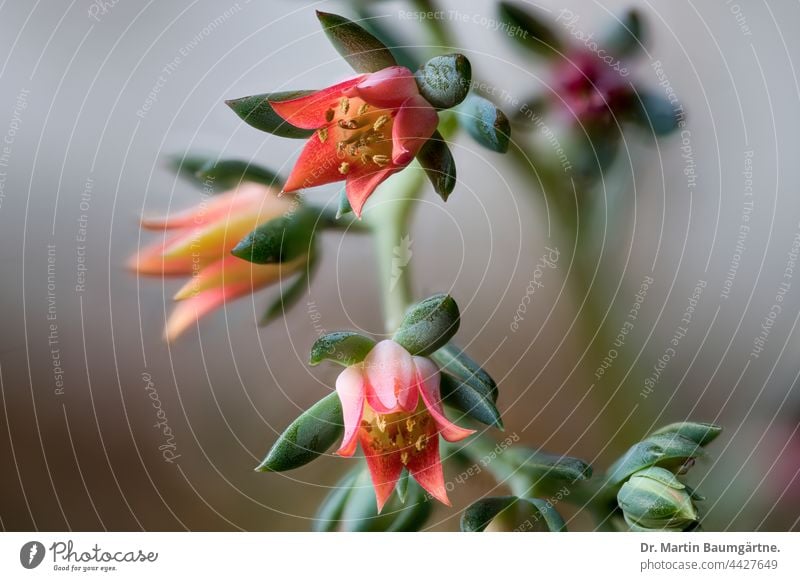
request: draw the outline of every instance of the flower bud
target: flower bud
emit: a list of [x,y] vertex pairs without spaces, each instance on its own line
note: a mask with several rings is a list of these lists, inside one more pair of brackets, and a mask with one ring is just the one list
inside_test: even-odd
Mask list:
[[684,531],[695,525],[698,520],[698,515],[691,492],[673,473],[661,467],[651,467],[635,473],[621,488],[617,496],[618,503],[623,512],[625,520],[633,531]]

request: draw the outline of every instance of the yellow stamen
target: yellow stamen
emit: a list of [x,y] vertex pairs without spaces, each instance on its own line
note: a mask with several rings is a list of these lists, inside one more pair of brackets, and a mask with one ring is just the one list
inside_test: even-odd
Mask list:
[[409,418],[406,421],[406,427],[408,432],[411,433],[416,423],[415,419]]
[[401,455],[401,461],[403,465],[406,465],[408,461],[409,458],[409,454],[406,452],[402,452]]
[[372,161],[377,165],[381,167],[387,166],[390,160],[388,156],[384,155],[375,155],[372,157]]
[[327,140],[328,136],[328,128],[324,127],[320,129],[317,132],[320,142],[324,143]]
[[[383,416],[378,416],[376,420],[376,424],[379,429],[382,433],[385,432],[386,428],[386,418]],[[349,165],[347,164],[341,164],[344,165]],[[345,173],[347,172],[342,172]]]
[[340,101],[340,108],[342,112],[342,113],[346,114],[349,110],[349,99],[346,97],[342,97]]
[[[339,166],[338,170],[340,174],[345,175],[350,171],[350,164],[346,162],[344,162]],[[383,426],[385,427],[385,422],[384,420]],[[381,425],[379,424],[378,424],[380,429]],[[383,429],[380,430],[383,431]]]
[[390,120],[388,115],[381,115],[375,122],[373,126],[374,130],[377,131]]
[[419,451],[421,451],[424,447],[425,441],[425,437],[424,435],[420,435],[416,441],[415,444],[415,448]]
[[369,107],[367,103],[363,103],[359,108],[358,110],[358,114],[361,115],[362,115],[367,112],[367,111]]

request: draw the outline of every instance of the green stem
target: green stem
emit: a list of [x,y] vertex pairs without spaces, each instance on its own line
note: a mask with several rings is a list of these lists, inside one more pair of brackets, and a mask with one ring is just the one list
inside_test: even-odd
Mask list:
[[393,333],[398,326],[413,300],[412,283],[409,264],[410,254],[406,255],[404,239],[410,235],[410,221],[416,201],[424,183],[424,172],[416,162],[390,179],[382,189],[379,197],[374,201],[367,220],[372,228],[376,251],[379,275],[382,288],[385,327],[386,333]]

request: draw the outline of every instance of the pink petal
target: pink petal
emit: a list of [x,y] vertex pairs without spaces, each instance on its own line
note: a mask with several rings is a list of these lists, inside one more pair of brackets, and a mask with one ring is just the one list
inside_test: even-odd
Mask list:
[[414,75],[409,69],[399,66],[392,66],[367,75],[362,81],[357,84],[350,93],[356,95],[374,107],[396,109],[407,99],[419,95],[418,89]]
[[339,105],[339,100],[345,91],[352,88],[364,79],[367,75],[360,75],[308,95],[285,101],[270,101],[270,104],[277,114],[292,125],[305,129],[318,129],[326,124],[326,112],[331,109],[336,109]]
[[410,456],[407,466],[409,472],[422,487],[435,498],[447,506],[452,506],[447,495],[439,451],[438,435],[434,432],[427,440],[424,448]]
[[407,410],[409,405],[413,402],[412,410],[416,407],[414,367],[413,360],[410,354],[397,343],[391,340],[385,340],[378,343],[370,352],[364,360],[364,371],[367,379],[366,394],[368,404],[378,413],[388,413],[396,411],[401,407]]
[[249,286],[232,287],[220,288],[204,292],[187,300],[180,302],[171,313],[166,325],[164,335],[168,343],[173,341],[194,323],[207,314],[226,303],[226,301],[235,299],[249,292]]
[[367,200],[372,194],[377,187],[381,183],[398,170],[390,166],[376,171],[363,172],[355,171],[348,174],[346,184],[346,194],[355,215],[360,218],[362,213],[363,207]]
[[419,390],[424,403],[434,420],[442,436],[446,441],[455,442],[463,439],[476,432],[473,430],[461,428],[448,420],[444,414],[440,393],[440,381],[439,368],[430,360],[423,357],[412,357],[417,370]]
[[342,443],[336,454],[343,456],[353,456],[357,443],[357,436],[364,409],[365,394],[364,377],[361,369],[357,366],[349,366],[339,374],[336,383],[336,390],[341,402],[344,422],[344,434]]
[[275,193],[268,187],[263,185],[250,183],[243,183],[240,187],[208,198],[203,202],[168,216],[143,218],[141,222],[142,227],[153,230],[198,227],[227,216],[250,210],[257,213],[263,205],[265,210],[274,207],[274,212],[281,212],[280,207],[286,206],[285,202],[280,202]]
[[337,155],[333,136],[329,136],[324,143],[319,138],[317,133],[309,138],[284,186],[284,192],[293,192],[301,189],[308,188],[344,180],[346,176],[339,172],[341,161]]
[[402,471],[403,466],[400,451],[383,452],[382,450],[376,451],[370,446],[371,440],[361,431],[360,442],[365,455],[376,496],[379,513],[393,493]]
[[416,95],[407,99],[402,105],[395,118],[392,129],[392,138],[393,144],[392,153],[393,163],[399,166],[404,166],[411,162],[427,139],[431,137],[438,124],[438,115],[435,109],[420,95]]

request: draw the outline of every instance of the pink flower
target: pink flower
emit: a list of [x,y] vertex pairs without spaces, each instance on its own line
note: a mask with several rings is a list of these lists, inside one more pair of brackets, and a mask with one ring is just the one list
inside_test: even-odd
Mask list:
[[[267,186],[246,182],[236,189],[214,196],[187,210],[168,217],[143,219],[142,226],[147,229],[165,231],[162,240],[143,249],[130,259],[129,266],[139,274],[159,276],[176,275],[192,277],[173,297],[180,302],[170,315],[165,328],[165,339],[172,341],[200,318],[229,301],[250,294],[300,270],[306,263],[305,255],[287,263],[260,265],[251,263],[229,254],[233,247],[245,236],[261,224],[288,211],[293,203],[285,198],[278,198],[275,191]],[[169,237],[168,232],[176,231]]]
[[317,130],[309,139],[286,183],[284,191],[289,192],[339,181],[346,180],[346,193],[354,212],[360,217],[364,203],[380,183],[409,164],[427,139],[432,135],[438,124],[438,113],[419,93],[413,73],[406,67],[392,66],[373,73],[360,75],[309,95],[289,100],[269,103],[286,122],[300,128]]
[[343,456],[352,456],[359,441],[365,454],[376,494],[379,512],[392,494],[404,466],[424,489],[441,502],[450,505],[447,496],[439,452],[439,433],[449,442],[461,441],[475,431],[457,427],[444,416],[439,387],[440,379],[439,370],[433,362],[423,357],[413,357],[402,346],[391,340],[385,340],[375,346],[362,363],[350,366],[339,375],[335,386],[342,404],[345,427],[343,441],[337,453]]

